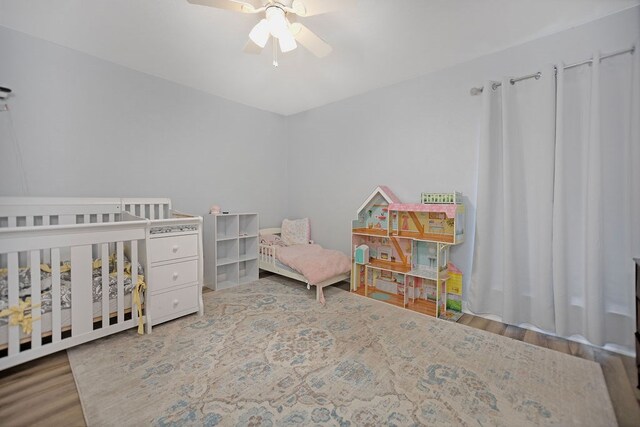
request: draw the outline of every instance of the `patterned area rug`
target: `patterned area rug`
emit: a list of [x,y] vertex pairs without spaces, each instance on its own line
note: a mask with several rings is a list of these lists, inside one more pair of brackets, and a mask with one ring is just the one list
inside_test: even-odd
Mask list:
[[617,425],[599,364],[478,330],[428,317],[336,289],[326,289],[326,307],[316,304],[314,291],[287,279],[269,277],[247,285],[205,294],[205,316],[194,315],[155,327],[152,335],[138,336],[133,329],[68,351],[88,426],[157,425],[240,425],[263,426],[308,425],[468,425],[472,426],[579,425]]

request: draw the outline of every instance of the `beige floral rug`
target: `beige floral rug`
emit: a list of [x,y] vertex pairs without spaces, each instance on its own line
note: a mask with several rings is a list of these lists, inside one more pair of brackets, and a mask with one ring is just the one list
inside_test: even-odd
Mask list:
[[570,425],[617,425],[599,364],[443,320],[431,318],[337,289],[328,289],[324,308],[315,302],[315,292],[296,282],[273,276],[250,284],[205,295],[205,316],[193,315],[155,327],[151,335],[139,336],[131,330],[69,350],[69,357],[89,426],[144,426],[220,425],[259,426],[318,425],[352,426],[455,425],[481,426]]

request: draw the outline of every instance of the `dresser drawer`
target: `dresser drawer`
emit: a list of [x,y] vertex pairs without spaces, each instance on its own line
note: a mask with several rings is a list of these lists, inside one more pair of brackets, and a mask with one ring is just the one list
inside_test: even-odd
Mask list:
[[197,282],[198,280],[198,260],[192,260],[152,267],[150,270],[149,292],[154,293],[161,291],[166,290],[172,287]]
[[174,318],[189,312],[194,312],[198,310],[198,285],[195,285],[158,294],[154,294],[150,296],[150,313],[152,322],[156,323]]
[[163,261],[195,256],[198,254],[198,235],[194,234],[195,235],[187,235],[150,239],[149,246],[150,256],[151,262]]

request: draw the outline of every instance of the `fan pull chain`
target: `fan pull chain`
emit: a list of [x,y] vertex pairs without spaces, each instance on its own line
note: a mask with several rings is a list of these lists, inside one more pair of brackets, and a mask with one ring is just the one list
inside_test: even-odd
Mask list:
[[278,53],[277,55],[278,50],[275,37],[272,37],[273,55],[273,65],[274,67],[278,67]]

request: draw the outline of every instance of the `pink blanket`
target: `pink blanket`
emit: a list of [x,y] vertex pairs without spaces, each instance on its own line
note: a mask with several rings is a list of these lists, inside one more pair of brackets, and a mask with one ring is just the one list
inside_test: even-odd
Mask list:
[[324,249],[320,245],[314,244],[306,245],[295,245],[284,247],[279,247],[276,252],[276,256],[279,261],[304,275],[310,284],[314,285],[336,276],[350,271],[350,259],[340,251]]

